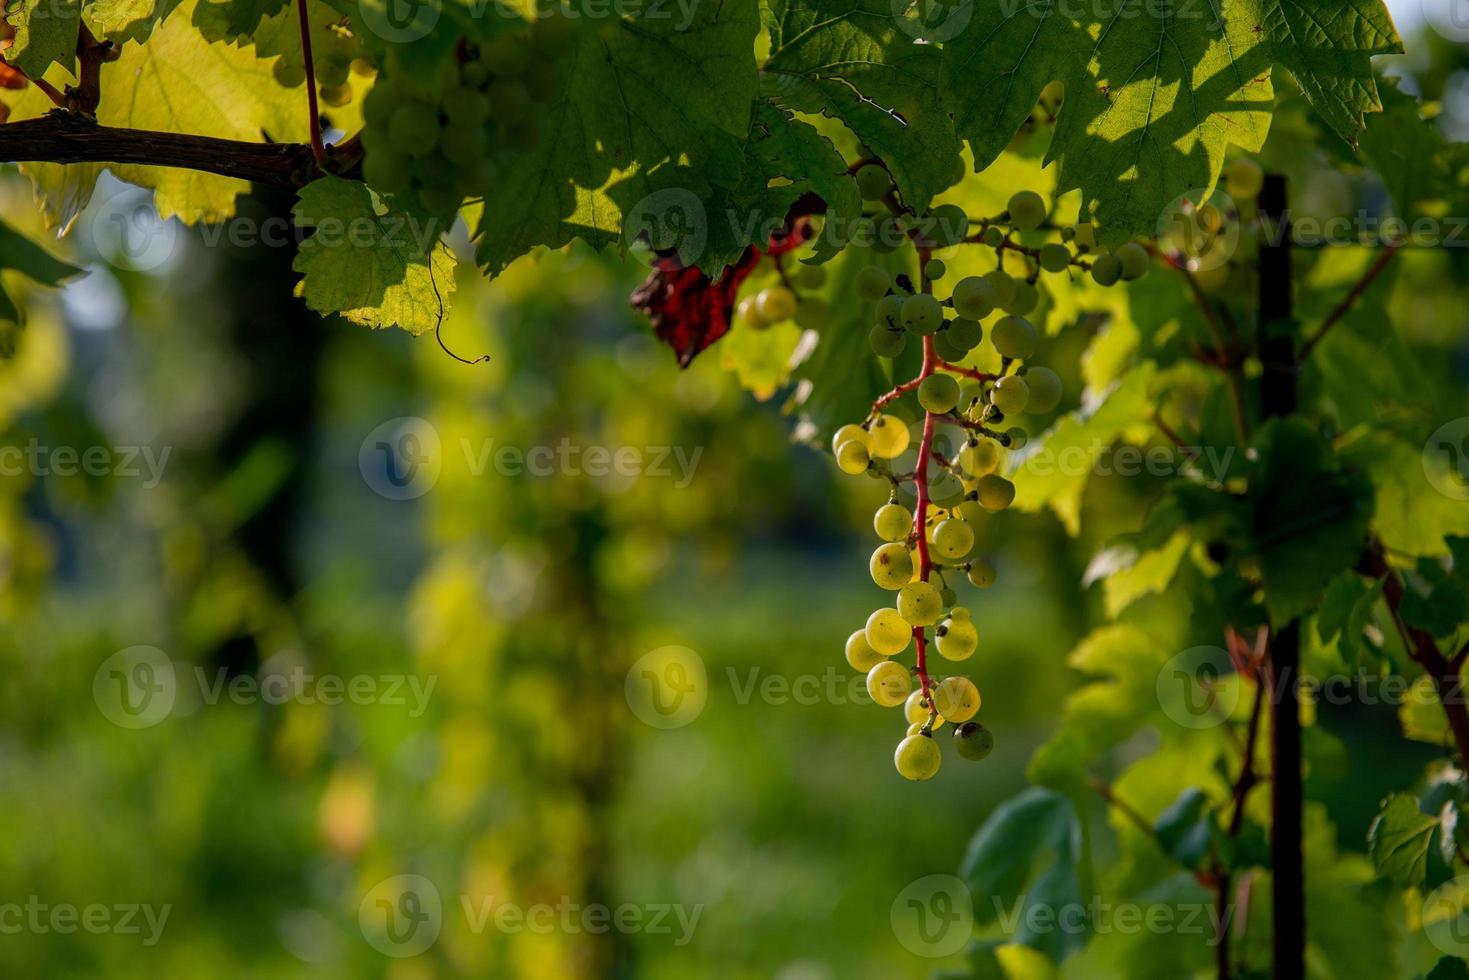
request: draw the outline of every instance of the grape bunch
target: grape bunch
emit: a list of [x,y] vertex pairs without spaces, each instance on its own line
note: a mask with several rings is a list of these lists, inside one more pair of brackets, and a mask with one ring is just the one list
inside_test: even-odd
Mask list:
[[451,216],[465,198],[484,193],[490,187],[508,154],[532,149],[540,140],[539,116],[558,89],[561,62],[575,43],[576,22],[551,8],[532,24],[508,31],[481,45],[461,43],[454,58],[433,77],[419,77],[389,58],[364,103],[364,179],[371,187],[405,205],[416,205],[434,215]]
[[[920,251],[920,284],[872,265],[855,280],[860,299],[873,305],[875,323],[868,339],[879,357],[897,357],[911,341],[923,345],[921,373],[878,399],[865,421],[842,426],[833,436],[832,451],[841,472],[888,481],[892,491],[874,515],[874,530],[881,541],[868,566],[874,584],[896,594],[894,605],[878,609],[848,638],[845,654],[850,667],[865,673],[868,693],[882,707],[902,706],[907,730],[894,755],[898,773],[914,781],[934,777],[942,761],[936,733],[948,723],[958,755],[975,761],[990,755],[992,733],[974,719],[982,704],[979,689],[969,677],[931,673],[930,650],[954,664],[970,659],[981,639],[973,612],[961,603],[953,586],[961,577],[980,590],[995,583],[995,567],[982,553],[980,528],[986,516],[1010,507],[1016,487],[1005,475],[1007,454],[1023,448],[1029,438],[1017,416],[1050,414],[1062,400],[1062,381],[1053,370],[1033,363],[1040,335],[1028,318],[1040,304],[1039,274],[1088,273],[1102,286],[1145,275],[1152,257],[1140,244],[1126,244],[1113,253],[1098,249],[1090,224],[1063,229],[1058,240],[1035,247],[1021,245],[1016,235],[1043,230],[1048,210],[1040,195],[1025,190],[1011,198],[1005,214],[981,222],[975,235],[963,210],[946,204],[919,218],[895,216]],[[995,272],[958,279],[943,301],[932,290],[949,275],[945,262],[930,255],[935,248],[963,243],[994,247],[1000,262]],[[1000,368],[990,374],[961,363],[987,339]],[[923,422],[919,436],[890,407],[909,397],[915,398]],[[865,196],[888,194],[885,171],[875,175],[862,169],[855,175]],[[1005,270],[1006,255],[1018,256],[1026,273],[1015,277]],[[898,660],[912,646],[914,666]]]

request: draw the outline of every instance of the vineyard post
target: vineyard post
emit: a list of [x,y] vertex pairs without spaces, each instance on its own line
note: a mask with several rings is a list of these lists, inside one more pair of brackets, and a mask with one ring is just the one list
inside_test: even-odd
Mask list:
[[[1278,980],[1303,980],[1305,973],[1305,906],[1303,852],[1303,787],[1301,767],[1301,732],[1297,683],[1300,665],[1300,627],[1298,619],[1285,624],[1273,624],[1265,680],[1270,694],[1273,921],[1274,977]],[[1295,350],[1292,292],[1292,263],[1286,181],[1282,175],[1268,174],[1258,203],[1265,236],[1260,250],[1257,343],[1262,366],[1259,404],[1261,420],[1291,415],[1296,409],[1298,363]]]

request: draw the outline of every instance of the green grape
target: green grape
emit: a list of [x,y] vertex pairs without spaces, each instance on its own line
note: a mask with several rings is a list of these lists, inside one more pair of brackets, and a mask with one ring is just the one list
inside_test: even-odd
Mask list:
[[1038,194],[1032,191],[1021,191],[1012,196],[1007,207],[1012,224],[1017,228],[1024,231],[1037,229],[1046,220],[1047,210],[1044,199]]
[[1097,243],[1094,226],[1089,221],[1076,224],[1074,231],[1074,240],[1079,249],[1086,250],[1096,249]]
[[469,128],[455,127],[445,131],[441,139],[442,152],[451,162],[468,168],[486,154],[488,147],[488,140],[485,130],[480,127]]
[[878,324],[888,329],[897,330],[903,330],[902,311],[907,298],[895,293],[881,297],[877,302],[876,311],[876,319]]
[[818,289],[824,285],[827,279],[827,273],[824,267],[802,263],[798,268],[793,277],[797,284],[807,289],[814,290]]
[[895,753],[895,765],[898,772],[903,778],[913,781],[925,781],[932,778],[939,770],[941,763],[941,750],[931,736],[920,733],[905,737],[899,744]]
[[954,287],[951,298],[955,312],[962,318],[978,321],[990,315],[997,304],[998,296],[996,288],[992,281],[984,277],[972,276],[960,280]]
[[978,635],[969,611],[962,607],[956,607],[936,630],[936,645],[940,654],[950,661],[962,661],[968,659],[977,649]]
[[934,529],[931,535],[931,543],[935,551],[945,559],[957,559],[967,554],[974,546],[975,536],[969,524],[960,519],[950,518],[939,523]]
[[949,327],[946,325],[941,327],[932,337],[933,348],[936,355],[941,359],[947,361],[956,361],[962,359],[968,352],[969,348],[961,347],[955,344]]
[[856,291],[860,299],[869,302],[876,302],[884,297],[892,287],[892,277],[886,270],[876,266],[869,266],[860,271],[856,280]]
[[1007,313],[1023,316],[1032,312],[1039,305],[1039,292],[1034,284],[1024,280],[1016,280],[1014,291],[1009,301],[1003,304],[1003,308]]
[[904,651],[912,639],[912,627],[904,621],[896,609],[890,607],[876,610],[869,618],[865,626],[864,633],[867,642],[871,649],[883,656],[894,656]]
[[933,374],[922,381],[917,390],[917,397],[920,404],[928,413],[943,414],[953,409],[957,403],[959,396],[959,385],[952,376],[945,374]]
[[525,84],[519,80],[506,78],[499,78],[490,85],[487,92],[494,116],[497,122],[503,125],[512,125],[525,119],[533,109],[533,101]]
[[993,248],[997,248],[1001,246],[1005,238],[1002,228],[992,225],[985,228],[982,237],[982,242],[987,246]]
[[842,444],[836,451],[836,460],[839,470],[849,475],[859,475],[867,470],[871,461],[871,456],[867,445],[862,441],[854,439]]
[[483,88],[489,81],[489,71],[482,62],[475,61],[464,64],[460,71],[460,76],[465,85],[472,89]]
[[363,104],[363,116],[368,130],[386,130],[390,123],[392,115],[401,96],[400,86],[396,86],[389,79],[376,83],[366,97]]
[[945,607],[950,607],[957,603],[957,593],[952,589],[946,587],[940,590],[940,595],[942,602]]
[[995,305],[1001,307],[1012,301],[1014,297],[1016,285],[1016,280],[1001,269],[997,269],[985,274],[982,278],[990,283],[995,292]]
[[1039,252],[1038,260],[1042,269],[1051,273],[1059,273],[1063,271],[1069,266],[1071,259],[1071,252],[1065,245],[1054,243],[1049,243],[1042,246]]
[[770,323],[778,323],[788,320],[795,314],[798,304],[797,296],[786,286],[773,286],[762,290],[756,295],[756,307],[764,319]]
[[959,502],[965,493],[963,484],[955,475],[945,469],[930,477],[929,484],[929,493],[931,501],[941,507],[949,507]]
[[869,343],[876,356],[894,358],[900,355],[906,346],[906,332],[901,330],[892,330],[881,325],[873,327],[869,333]]
[[881,414],[872,424],[869,430],[869,442],[872,455],[877,458],[892,459],[900,455],[907,449],[910,442],[910,432],[901,420],[891,415]]
[[956,676],[946,678],[933,689],[933,703],[938,712],[945,720],[955,724],[967,721],[977,713],[981,706],[980,694],[972,681],[965,677]]
[[914,626],[930,626],[937,623],[942,613],[942,601],[937,589],[931,584],[925,581],[909,581],[898,590],[897,606],[900,614],[907,622]]
[[858,424],[847,424],[838,428],[832,438],[832,453],[836,453],[842,444],[855,440],[867,446],[869,439],[868,432]]
[[959,317],[951,321],[948,330],[950,342],[959,349],[966,352],[979,345],[983,337],[983,326],[976,320],[963,317]]
[[943,321],[943,311],[939,301],[929,294],[919,293],[907,298],[903,303],[902,314],[903,326],[912,333],[922,336],[932,335]]
[[754,330],[762,330],[770,325],[760,313],[754,296],[749,296],[741,299],[736,308],[736,315]]
[[940,246],[951,246],[962,242],[968,235],[968,217],[963,208],[952,204],[945,204],[933,209],[924,223],[925,236]]
[[923,723],[910,723],[905,733],[905,736],[911,736],[919,734],[922,731]]
[[569,54],[577,42],[579,31],[576,20],[560,12],[548,17],[543,11],[530,37],[536,51],[550,60],[555,60],[560,56]]
[[353,94],[350,85],[338,85],[334,86],[324,85],[320,88],[321,100],[325,105],[340,108],[352,102]]
[[424,102],[412,100],[399,105],[392,113],[389,124],[389,135],[396,148],[410,156],[424,156],[433,151],[437,145],[440,133],[436,112]]
[[933,717],[933,729],[943,726],[944,719],[932,716],[928,701],[921,689],[915,689],[908,697],[904,706],[904,716],[909,723],[921,726],[928,723],[931,717]]
[[885,659],[882,655],[873,650],[867,641],[865,630],[859,629],[851,634],[845,646],[845,659],[854,670],[865,674]]
[[890,660],[885,660],[871,667],[867,674],[866,687],[869,695],[876,704],[882,707],[895,707],[904,703],[911,691],[912,683],[909,670],[901,664]]
[[972,526],[977,526],[980,521],[987,515],[987,511],[979,504],[977,497],[977,490],[970,490],[955,508],[955,512],[960,519],[964,520]]
[[353,59],[350,63],[350,68],[352,73],[365,78],[374,78],[378,74],[378,70],[375,64],[370,60],[366,58],[359,57]]
[[972,761],[981,761],[992,753],[994,741],[991,731],[981,724],[970,721],[955,727],[953,736],[956,749],[962,758]]
[[305,83],[305,74],[304,65],[289,64],[282,58],[276,62],[272,69],[275,80],[285,88],[295,88]]
[[971,441],[961,451],[959,457],[959,466],[968,475],[975,478],[982,477],[995,471],[1000,461],[1000,451],[992,441]]
[[986,589],[993,585],[996,578],[996,571],[991,563],[983,559],[971,560],[968,572],[968,578],[971,584],[977,588]]
[[331,89],[349,87],[350,61],[335,60],[328,58],[315,58],[316,79],[320,87]]
[[367,184],[382,194],[393,195],[407,191],[412,183],[412,171],[408,158],[387,148],[376,148],[366,154],[363,164],[363,178]]
[[867,164],[858,169],[855,176],[859,191],[863,199],[867,201],[875,201],[883,199],[892,188],[892,181],[887,171],[882,167],[876,164]]
[[491,74],[501,78],[517,76],[524,72],[530,60],[530,49],[523,34],[519,31],[502,33],[481,46],[480,59]]
[[1013,502],[1015,494],[1015,487],[1010,481],[996,474],[990,474],[980,478],[977,489],[979,502],[987,511],[996,512],[1008,508]]
[[1107,254],[1098,257],[1094,262],[1091,269],[1091,274],[1094,282],[1103,287],[1110,287],[1116,284],[1122,276],[1122,263],[1115,255]]
[[1258,197],[1264,187],[1264,173],[1259,164],[1251,158],[1238,158],[1229,164],[1225,172],[1225,183],[1228,194],[1237,201],[1252,201]]
[[445,111],[450,121],[454,126],[468,129],[482,126],[489,117],[491,110],[489,100],[483,93],[470,89],[462,89],[446,102]]
[[947,271],[947,265],[940,259],[935,258],[928,261],[925,265],[923,271],[924,277],[931,281],[938,281],[943,279]]
[[1029,398],[1029,389],[1025,379],[1013,374],[999,379],[990,391],[990,402],[1005,415],[1017,414],[1025,411]]
[[912,581],[914,570],[912,555],[905,544],[900,542],[882,544],[873,552],[869,565],[871,577],[878,586],[889,591],[899,591]]
[[[1006,430],[1005,435],[1008,440],[1007,448],[1017,451],[1023,449],[1028,442],[1029,437],[1025,430],[1017,426]],[[1032,411],[1031,406],[1027,405],[1027,411]]]
[[1023,375],[1029,387],[1029,400],[1027,411],[1033,414],[1043,414],[1052,411],[1059,403],[1062,393],[1062,386],[1059,376],[1051,369],[1039,365],[1027,369]]
[[912,512],[907,508],[896,502],[889,502],[878,509],[874,516],[874,528],[880,539],[890,542],[900,542],[906,540],[913,527],[914,518]]
[[1002,357],[1010,359],[1024,359],[1033,355],[1037,342],[1037,335],[1034,326],[1022,316],[1006,316],[997,322],[991,330],[991,340],[996,350]]
[[1129,281],[1134,281],[1142,277],[1148,272],[1151,262],[1151,258],[1143,246],[1134,242],[1130,242],[1119,248],[1116,254],[1118,259],[1121,263],[1122,279]]

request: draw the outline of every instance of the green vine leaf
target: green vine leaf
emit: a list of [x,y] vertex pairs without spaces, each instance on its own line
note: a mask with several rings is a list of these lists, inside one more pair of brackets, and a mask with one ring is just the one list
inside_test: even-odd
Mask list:
[[771,40],[771,53],[762,70],[765,90],[792,110],[821,113],[842,122],[889,166],[904,203],[916,211],[925,211],[933,197],[963,177],[958,142],[939,84],[941,56],[934,46],[920,43],[900,29],[892,0],[767,0],[762,15]]
[[74,72],[82,5],[80,0],[15,0],[8,4],[0,4],[5,19],[15,30],[12,46],[4,58],[32,78],[41,77],[52,63]]
[[1368,839],[1369,851],[1376,870],[1403,888],[1422,885],[1426,878],[1430,845],[1439,826],[1439,820],[1420,812],[1416,798],[1399,792],[1388,797],[1369,830]]
[[[158,24],[180,5],[181,0],[88,0],[83,15],[85,22],[95,36],[121,44],[127,41],[145,42]],[[219,6],[212,0],[202,0],[201,6]],[[251,3],[231,3],[231,6],[250,7]]]
[[452,252],[438,243],[442,229],[420,215],[389,211],[362,183],[326,176],[304,187],[292,212],[298,224],[315,230],[302,244],[292,267],[304,276],[296,290],[310,308],[324,314],[339,313],[356,324],[377,328],[397,326],[415,335],[435,328],[449,309],[449,296],[454,287]]

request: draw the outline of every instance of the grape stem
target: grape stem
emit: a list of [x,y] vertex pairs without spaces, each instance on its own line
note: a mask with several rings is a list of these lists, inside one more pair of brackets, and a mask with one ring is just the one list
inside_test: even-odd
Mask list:
[[995,380],[998,376],[986,373],[973,368],[963,366],[940,359],[936,363],[936,367],[944,371],[982,382]]
[[307,5],[307,0],[297,0],[297,8],[308,100],[310,143],[313,157],[318,167],[325,169],[327,162],[327,156],[321,129],[315,73]]
[[[914,477],[917,499],[914,522],[919,558],[919,574],[922,581],[927,582],[932,574],[933,567],[927,540],[927,513],[929,504],[928,469],[932,448],[936,417],[933,413],[925,411],[924,425],[920,443]],[[916,645],[916,667],[923,699],[928,702],[931,716],[936,714],[930,691],[930,681],[927,669],[926,637],[922,626],[914,626],[913,633]],[[924,336],[923,341],[924,358],[916,385],[933,375],[939,365],[931,336]],[[931,293],[932,286],[925,271],[931,254],[929,249],[919,248],[920,286],[922,292]]]
[[916,389],[922,381],[921,377],[897,386],[877,399],[873,404],[869,419],[874,418],[890,403],[908,392]]

